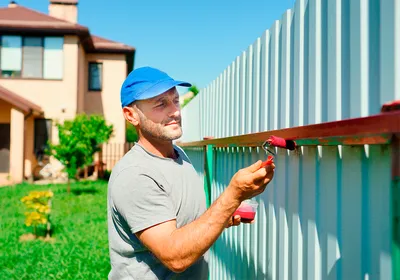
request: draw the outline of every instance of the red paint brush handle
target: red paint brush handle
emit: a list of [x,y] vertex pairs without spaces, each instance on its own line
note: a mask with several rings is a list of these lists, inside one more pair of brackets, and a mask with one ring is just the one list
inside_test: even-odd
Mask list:
[[260,168],[263,168],[267,166],[272,164],[273,162],[273,156],[268,156],[267,160],[262,163]]

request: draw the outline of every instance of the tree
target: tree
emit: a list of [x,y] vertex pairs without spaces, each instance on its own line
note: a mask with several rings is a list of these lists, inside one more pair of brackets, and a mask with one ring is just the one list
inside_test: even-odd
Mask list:
[[138,135],[136,129],[133,125],[128,122],[126,122],[126,142],[130,143],[135,142],[138,140]]
[[188,92],[193,92],[193,97],[189,98],[185,100],[184,101],[181,107],[182,108],[183,108],[196,96],[199,92],[198,88],[196,87],[198,86],[192,85],[193,86],[189,87]]
[[82,114],[83,115],[78,115],[72,120],[67,120],[62,124],[58,123],[57,125],[59,138],[59,143],[55,145],[49,143],[48,153],[53,156],[63,164],[68,175],[68,182],[67,191],[70,192],[70,179],[76,178],[78,169],[82,168],[92,163],[94,158],[94,154],[100,150],[101,144],[108,142],[113,132],[113,125],[107,125],[106,122],[102,116],[94,115],[90,115],[90,116]]
[[199,90],[196,85],[191,85],[193,86],[189,87],[188,91],[190,91],[194,93],[194,97],[195,96],[199,93]]

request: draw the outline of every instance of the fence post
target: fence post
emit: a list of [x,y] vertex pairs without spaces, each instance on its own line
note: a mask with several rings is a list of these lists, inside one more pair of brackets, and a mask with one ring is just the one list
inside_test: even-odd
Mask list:
[[204,163],[204,177],[205,175],[204,182],[204,189],[206,197],[207,208],[209,208],[211,204],[211,192],[212,180],[214,175],[213,172],[214,168],[213,155],[213,149],[214,145],[209,144],[204,147],[205,149],[204,154],[205,158]]
[[391,201],[392,223],[392,279],[396,280],[400,280],[400,216],[400,140],[398,135],[394,135],[392,145],[392,186]]

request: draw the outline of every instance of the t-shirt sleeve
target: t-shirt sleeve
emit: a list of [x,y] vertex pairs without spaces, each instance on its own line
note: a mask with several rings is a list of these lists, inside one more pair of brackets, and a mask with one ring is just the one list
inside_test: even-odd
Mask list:
[[114,182],[115,187],[112,195],[113,203],[116,208],[125,219],[133,234],[145,229],[164,222],[176,219],[173,203],[169,195],[163,186],[149,175],[143,174],[137,174],[133,177],[131,172],[122,172]]

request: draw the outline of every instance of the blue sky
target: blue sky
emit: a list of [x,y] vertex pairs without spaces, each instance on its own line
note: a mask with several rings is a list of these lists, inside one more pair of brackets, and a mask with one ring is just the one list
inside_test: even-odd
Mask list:
[[[135,64],[135,68],[147,65],[157,67],[166,72],[176,79],[185,80],[196,85],[201,89],[206,86],[220,74],[236,57],[259,37],[266,29],[270,28],[274,21],[281,18],[284,11],[294,6],[294,0],[254,0],[248,1],[230,0],[203,0],[199,1],[179,0],[80,0],[78,20],[80,24],[87,26],[93,34],[133,46],[137,49]],[[46,13],[48,12],[48,0],[15,0],[19,4]],[[8,4],[10,0],[0,0],[0,5],[4,7]]]

